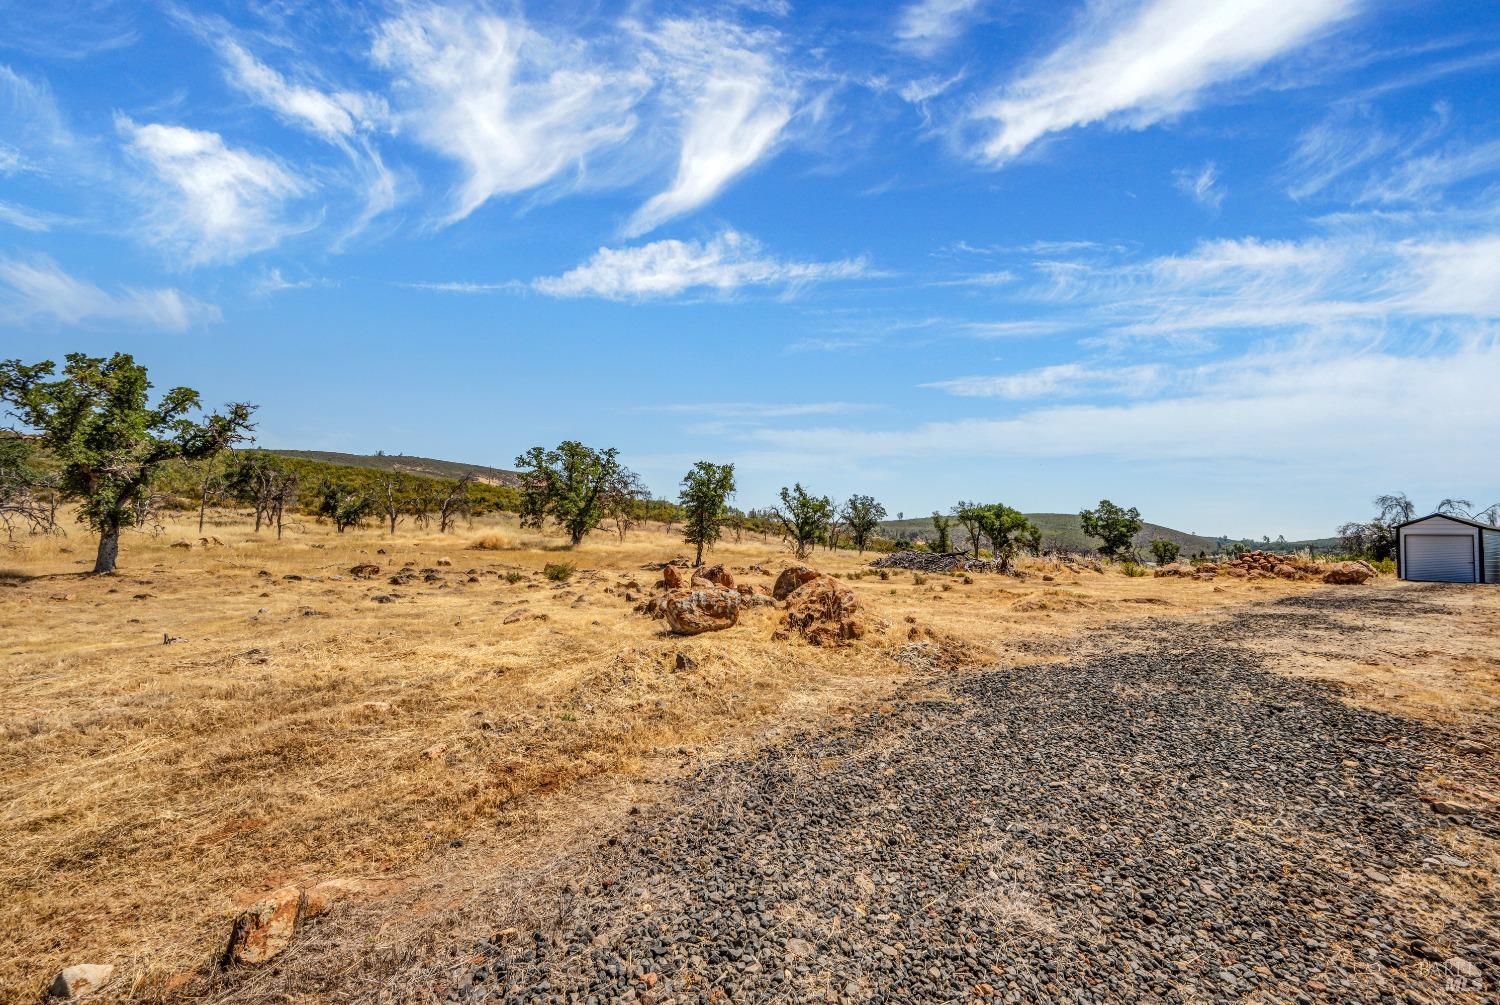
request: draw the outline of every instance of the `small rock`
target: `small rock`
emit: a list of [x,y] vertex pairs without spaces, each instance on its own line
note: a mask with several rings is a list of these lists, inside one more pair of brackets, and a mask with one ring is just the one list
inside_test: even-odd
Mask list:
[[77,964],[65,968],[58,973],[51,984],[49,992],[54,999],[74,999],[95,991],[104,986],[112,977],[115,967],[107,964]]
[[271,892],[239,914],[234,921],[225,955],[227,962],[242,965],[254,965],[266,962],[286,949],[292,943],[302,903],[302,892],[296,887],[284,887]]

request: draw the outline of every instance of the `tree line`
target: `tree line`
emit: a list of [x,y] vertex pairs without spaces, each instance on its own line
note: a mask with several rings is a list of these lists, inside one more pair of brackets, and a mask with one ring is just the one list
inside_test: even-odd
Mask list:
[[[147,370],[126,353],[97,358],[74,352],[60,369],[53,363],[0,362],[0,401],[30,432],[0,431],[0,521],[9,533],[20,526],[38,534],[56,530],[60,504],[74,502],[79,520],[99,536],[94,572],[111,572],[117,565],[121,530],[147,526],[166,503],[190,498],[197,510],[200,534],[210,508],[230,504],[250,507],[256,533],[269,528],[280,538],[287,520],[300,513],[325,519],[340,533],[375,521],[393,535],[404,522],[445,533],[482,512],[515,511],[524,527],[557,526],[574,547],[603,526],[621,536],[647,520],[677,526],[700,564],[725,533],[778,535],[803,559],[814,549],[894,547],[878,535],[888,510],[870,494],[854,494],[841,503],[809,491],[800,482],[780,489],[778,506],[742,511],[730,504],[736,492],[734,465],[700,460],[683,476],[676,501],[654,499],[641,478],[622,463],[615,448],[596,449],[570,439],[553,448],[534,447],[517,457],[518,487],[480,483],[470,473],[450,480],[370,468],[338,467],[254,450],[236,449],[253,437],[255,406],[240,401],[198,418],[201,397],[190,388],[171,388],[152,405]],[[1004,569],[1020,554],[1040,551],[1041,532],[1020,511],[1003,504],[965,501],[932,518],[936,551],[950,552],[955,528],[967,534],[966,550],[978,558],[985,545]],[[1105,501],[1080,515],[1086,533],[1102,541],[1100,551],[1115,558],[1133,554],[1133,540],[1142,525],[1138,511]]]

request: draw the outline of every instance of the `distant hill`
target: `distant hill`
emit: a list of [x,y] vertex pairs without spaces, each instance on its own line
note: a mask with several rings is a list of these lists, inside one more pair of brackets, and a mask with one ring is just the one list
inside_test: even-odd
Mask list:
[[[1044,550],[1084,552],[1095,550],[1100,542],[1084,535],[1078,515],[1061,513],[1030,513],[1025,516],[1041,529]],[[1176,542],[1186,555],[1202,551],[1213,554],[1234,540],[1221,543],[1221,538],[1193,534],[1146,522],[1136,539],[1136,547],[1144,553],[1148,551],[1150,541],[1161,538]],[[885,521],[882,526],[885,534],[897,539],[930,541],[935,535],[929,516],[895,521]],[[1320,551],[1331,551],[1337,544],[1336,538],[1268,544],[1243,538],[1240,542],[1248,548],[1261,548],[1266,550],[1295,551],[1314,546]],[[955,526],[952,531],[956,547],[961,547],[967,539],[961,528]]]
[[471,473],[477,481],[516,488],[521,483],[515,471],[474,464],[398,454],[379,454],[369,455],[324,451],[253,448],[260,452],[283,457],[345,466],[397,472],[431,478],[456,479]]

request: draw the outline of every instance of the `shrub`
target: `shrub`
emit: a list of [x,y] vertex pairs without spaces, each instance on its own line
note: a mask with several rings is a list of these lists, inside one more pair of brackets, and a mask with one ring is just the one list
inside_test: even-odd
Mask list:
[[1147,576],[1147,571],[1145,567],[1133,561],[1125,561],[1120,567],[1123,574],[1129,577],[1136,578]]
[[514,585],[527,579],[526,574],[513,570],[504,573],[502,578],[509,584]]
[[508,550],[514,546],[512,541],[504,535],[498,534],[491,534],[477,540],[470,545],[471,549],[493,551]]
[[912,580],[913,580],[913,584],[918,586],[925,585],[927,581],[926,575],[919,573],[913,573]]
[[973,576],[965,575],[962,580],[965,585],[972,585],[974,581],[972,577]]
[[889,580],[890,576],[889,571],[882,568],[879,572],[879,578],[883,581]]
[[575,572],[575,566],[568,563],[548,563],[543,570],[543,574],[548,580],[559,583],[568,581]]

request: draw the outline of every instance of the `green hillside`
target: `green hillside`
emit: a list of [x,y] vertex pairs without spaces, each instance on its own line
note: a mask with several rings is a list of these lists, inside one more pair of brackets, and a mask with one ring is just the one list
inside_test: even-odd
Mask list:
[[513,487],[519,486],[519,477],[514,471],[481,465],[399,454],[379,454],[369,455],[324,451],[255,448],[245,453],[258,451],[282,457],[350,467],[366,468],[403,473],[427,478],[456,479],[470,473],[481,482]]
[[[1031,513],[1025,515],[1042,531],[1043,550],[1081,552],[1094,551],[1100,542],[1083,534],[1078,515],[1065,513]],[[1146,552],[1150,541],[1161,538],[1176,542],[1186,555],[1200,552],[1215,553],[1234,541],[1189,533],[1147,522],[1136,539],[1137,549]],[[885,534],[897,539],[930,541],[934,536],[930,516],[896,521],[887,521],[882,525]],[[1296,541],[1270,544],[1245,538],[1238,542],[1249,548],[1290,551],[1301,550],[1313,545],[1320,551],[1330,551],[1338,544],[1335,538],[1328,538],[1312,541]],[[961,529],[955,525],[952,531],[956,547],[962,547],[967,540]]]

